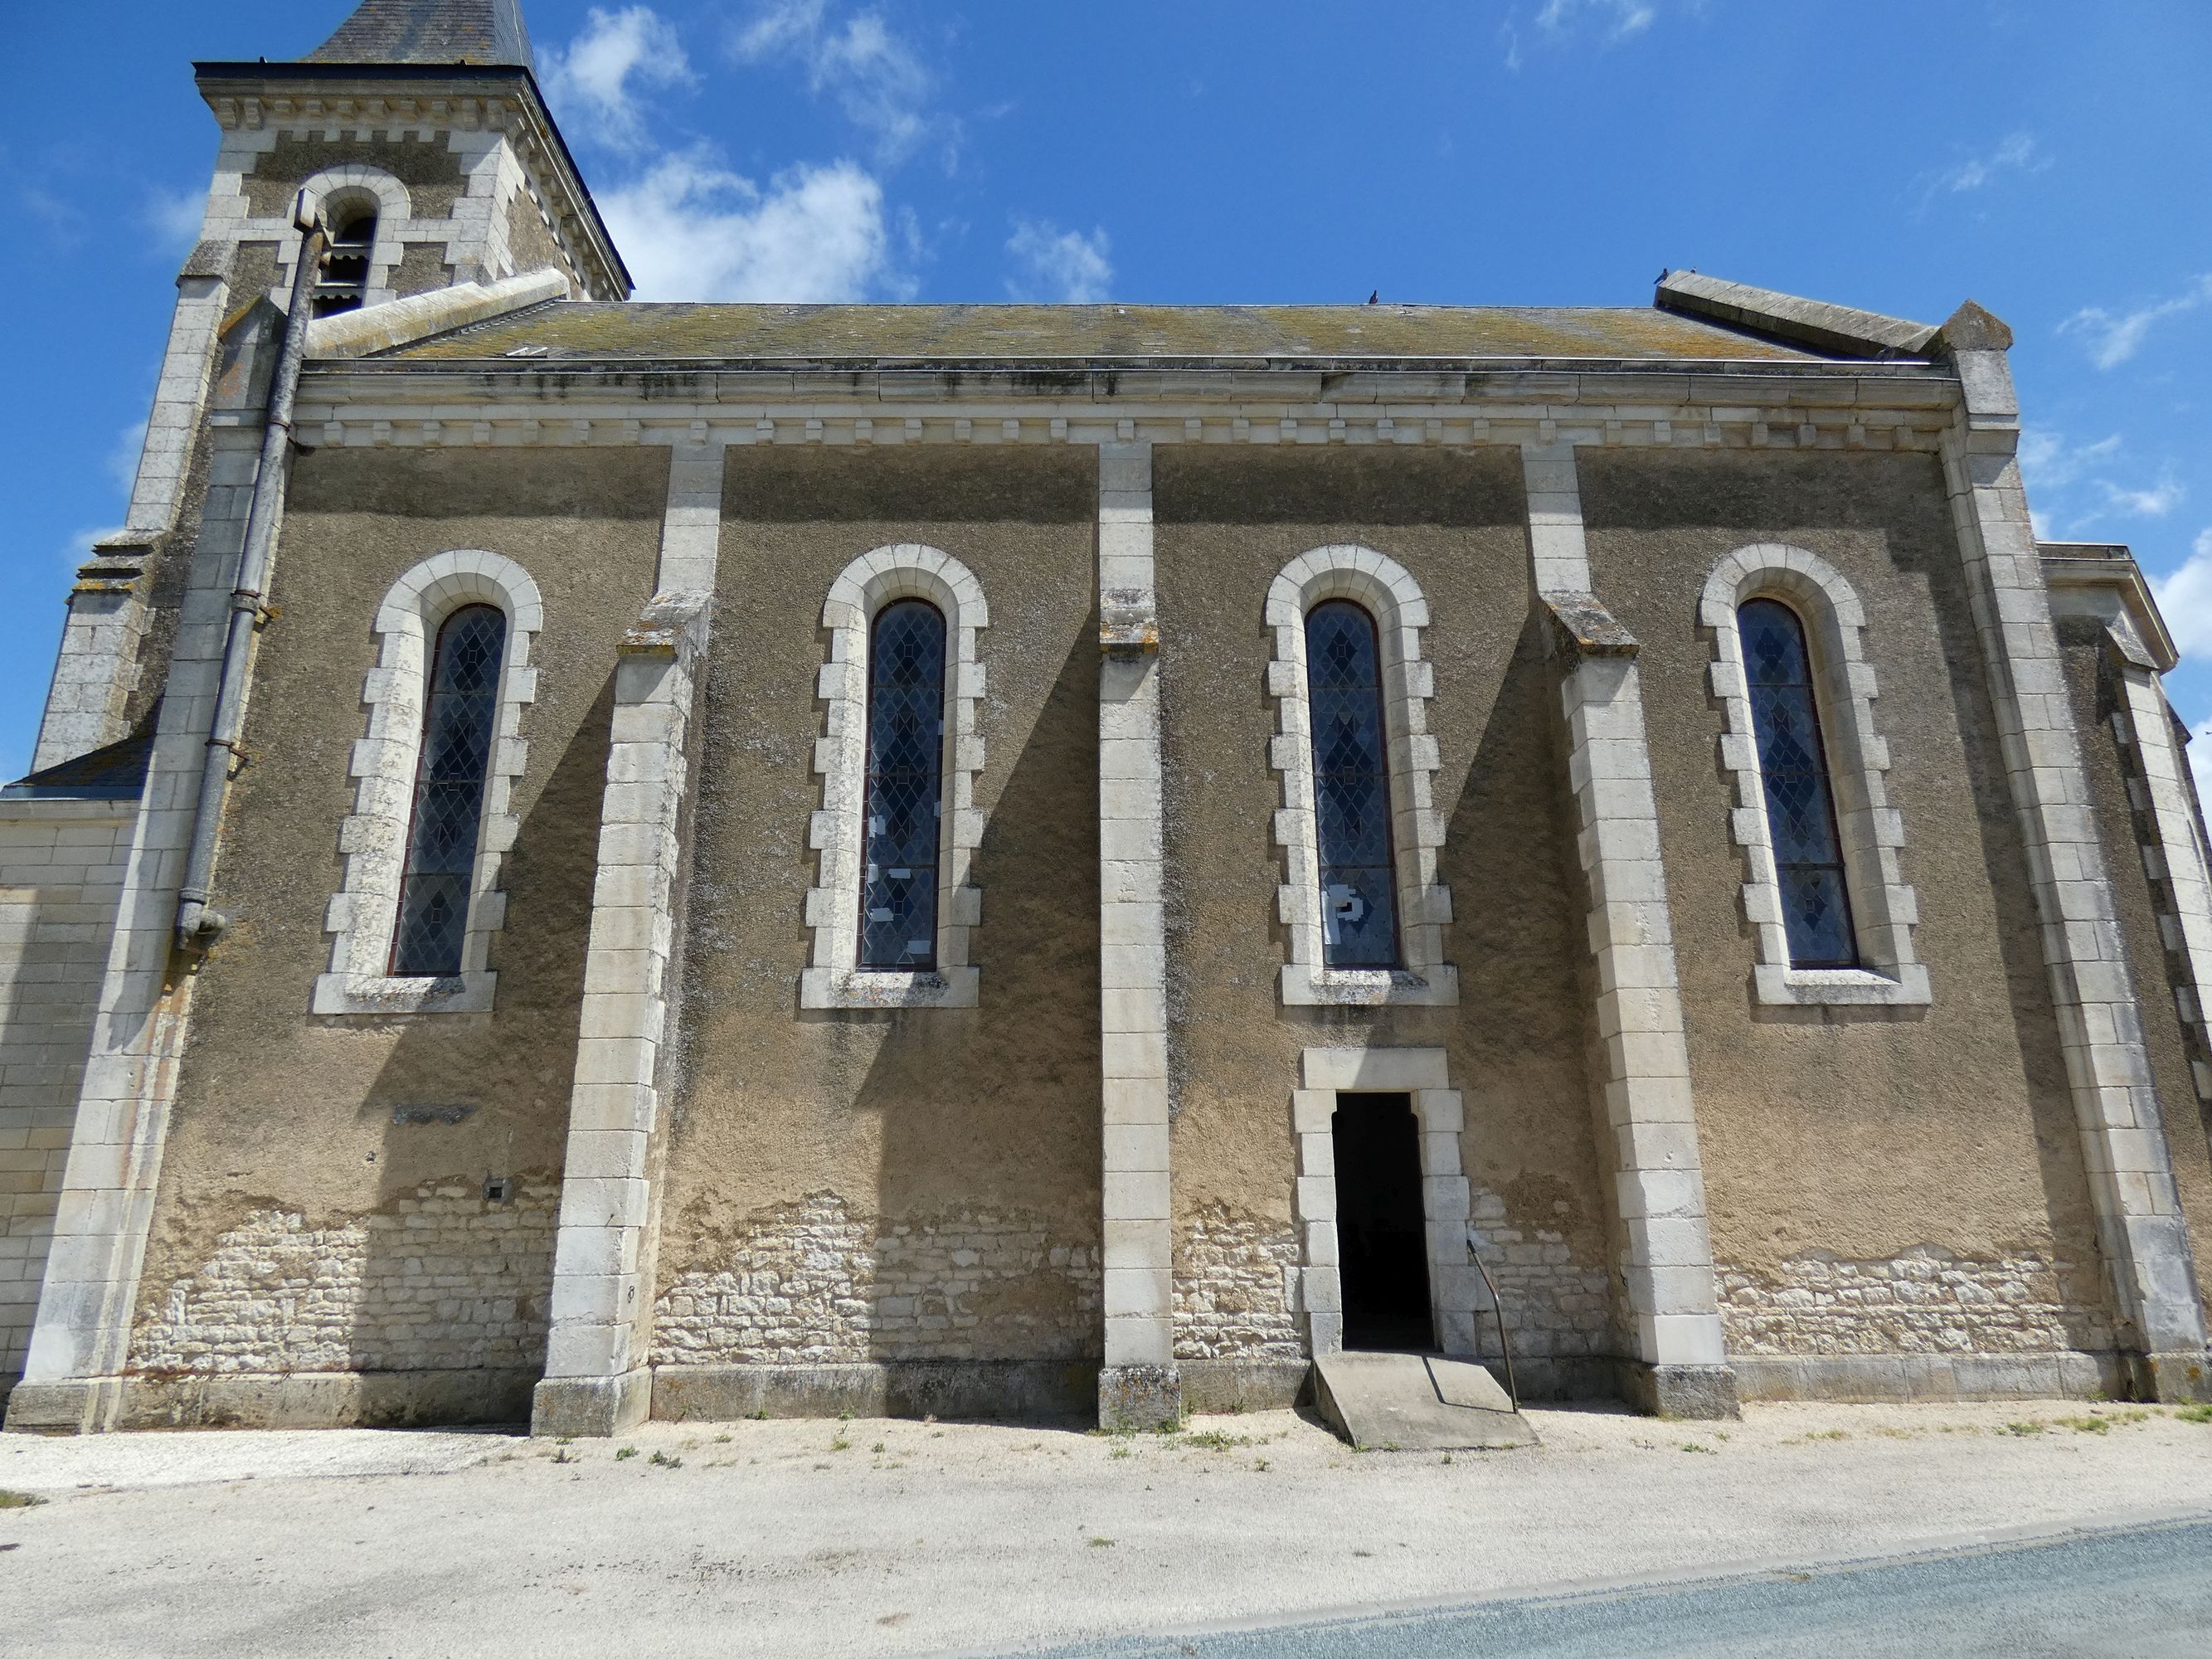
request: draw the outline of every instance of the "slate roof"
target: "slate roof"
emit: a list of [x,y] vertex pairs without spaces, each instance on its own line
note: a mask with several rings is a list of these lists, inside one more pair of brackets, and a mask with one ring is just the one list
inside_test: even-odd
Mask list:
[[1243,306],[821,305],[552,302],[377,354],[384,361],[425,363],[501,360],[617,364],[657,362],[1096,365],[1305,361],[1327,362],[1522,360],[1830,362],[1828,356],[1694,317],[1650,308],[1373,306]]
[[142,795],[149,763],[155,724],[150,714],[137,731],[100,749],[29,774],[0,789],[0,799],[131,799]]
[[516,65],[534,69],[532,50],[518,0],[364,0],[327,40],[301,62],[356,64],[429,64]]

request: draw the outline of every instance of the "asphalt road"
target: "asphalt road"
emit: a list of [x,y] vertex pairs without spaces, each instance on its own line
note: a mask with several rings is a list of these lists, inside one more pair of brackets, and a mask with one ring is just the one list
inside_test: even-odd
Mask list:
[[1054,1649],[1040,1659],[1449,1659],[1497,1655],[1522,1659],[1673,1659],[1673,1656],[1873,1656],[2002,1655],[2010,1659],[2124,1655],[2132,1659],[2203,1659],[2212,1651],[2212,1522],[2120,1529],[2057,1541],[1685,1584],[1354,1614],[1321,1621],[1118,1640]]

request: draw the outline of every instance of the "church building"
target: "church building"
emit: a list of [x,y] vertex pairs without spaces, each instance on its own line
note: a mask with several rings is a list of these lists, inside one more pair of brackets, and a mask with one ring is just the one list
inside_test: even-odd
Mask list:
[[1674,271],[1644,307],[643,304],[541,94],[517,0],[366,0],[304,59],[198,64],[218,141],[200,240],[185,263],[127,522],[78,573],[32,772],[0,798],[0,1382],[10,1430],[530,1420],[556,1434],[763,1413],[1091,1416],[1111,1426],[1299,1400],[1318,1357],[1359,1348],[1512,1362],[1522,1394],[1711,1418],[1771,1399],[2205,1398],[2212,1233],[2212,878],[2183,727],[2161,689],[2175,647],[2125,547],[2037,542],[2022,488],[2007,326],[1970,301],[1936,326]]

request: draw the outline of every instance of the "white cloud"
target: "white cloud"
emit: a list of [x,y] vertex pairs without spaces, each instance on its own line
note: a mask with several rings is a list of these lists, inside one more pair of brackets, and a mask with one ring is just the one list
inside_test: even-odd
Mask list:
[[133,491],[149,423],[142,419],[121,428],[106,459],[106,466],[110,477],[127,497]]
[[1656,18],[1656,7],[1652,0],[1546,0],[1534,17],[1538,26],[1558,35],[1578,26],[1584,17],[1593,18],[1605,30],[1607,41],[1621,40],[1645,31]]
[[1061,232],[1049,222],[1021,220],[1005,246],[1017,266],[1006,285],[1010,297],[1018,301],[1042,301],[1067,303],[1098,303],[1108,298],[1113,274],[1108,235],[1103,228],[1096,228],[1087,236],[1078,231]]
[[2059,325],[2060,334],[2076,333],[2085,336],[2090,357],[2099,369],[2110,369],[2134,356],[2152,327],[2163,319],[2193,310],[2212,300],[2212,272],[2192,280],[2179,295],[2118,314],[2100,307],[2083,307]]
[[588,12],[586,26],[565,50],[544,52],[548,95],[566,116],[569,126],[611,148],[635,150],[645,143],[645,115],[635,97],[639,89],[688,86],[695,80],[675,27],[648,7],[638,4],[614,13],[595,7]]
[[862,9],[839,24],[832,18],[830,0],[763,0],[750,21],[730,36],[729,55],[740,64],[755,65],[780,59],[795,60],[805,69],[810,93],[834,97],[848,120],[872,136],[880,159],[890,163],[902,161],[935,132],[951,144],[957,140],[957,124],[932,113],[928,106],[935,79],[917,53],[890,28],[878,11]]
[[207,196],[203,190],[189,188],[175,191],[156,188],[149,192],[143,208],[144,221],[162,245],[164,252],[188,250],[197,240],[203,224]]
[[2186,496],[2186,488],[2169,472],[2162,472],[2157,483],[2144,489],[2121,487],[2104,479],[2097,481],[2111,508],[2127,516],[2161,518],[2172,512]]
[[2063,435],[2048,428],[2031,428],[2024,429],[2018,450],[2019,462],[2032,487],[2038,490],[2063,489],[2091,471],[2121,449],[2121,438],[2117,433],[2087,444],[2069,445]]
[[2212,658],[2212,527],[2195,537],[2191,555],[2179,568],[2165,577],[2152,577],[2151,587],[2178,649],[2187,657]]
[[720,164],[711,151],[702,149],[662,156],[636,182],[599,196],[601,210],[637,282],[640,299],[691,301],[817,302],[857,301],[890,279],[883,191],[876,179],[851,162],[798,167],[773,179],[766,191]]
[[2017,454],[2030,494],[2036,535],[2044,539],[2064,538],[2094,532],[2112,517],[2163,518],[2185,501],[2188,489],[2170,465],[2160,467],[2154,483],[2142,483],[2140,464],[2130,464],[2121,434],[2115,433],[2094,441],[2075,444],[2051,428],[2029,428],[2023,432]]
[[1929,192],[1964,193],[1979,190],[2003,173],[2014,171],[2039,172],[2050,166],[2050,158],[2040,154],[2033,137],[2026,131],[2017,131],[2005,137],[1988,155],[1972,157],[1933,175],[1928,181]]

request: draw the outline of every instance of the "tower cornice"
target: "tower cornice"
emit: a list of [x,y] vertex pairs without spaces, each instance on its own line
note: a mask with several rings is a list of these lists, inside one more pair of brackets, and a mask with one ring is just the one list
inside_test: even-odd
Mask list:
[[538,182],[571,246],[594,258],[608,295],[627,297],[634,284],[530,69],[518,64],[333,64],[212,61],[194,64],[196,86],[224,131],[272,129],[489,129],[507,133],[522,164]]

